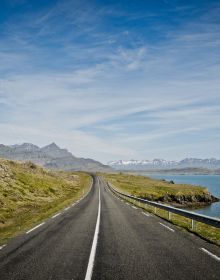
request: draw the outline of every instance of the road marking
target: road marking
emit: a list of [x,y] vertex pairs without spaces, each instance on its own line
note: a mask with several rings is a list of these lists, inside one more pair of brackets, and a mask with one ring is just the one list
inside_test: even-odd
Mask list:
[[137,207],[133,206],[132,207],[132,208],[137,209],[139,209]]
[[62,214],[60,213],[55,214],[53,217],[52,215],[52,219],[56,218],[58,216]]
[[0,250],[4,248],[6,245],[5,243],[4,245],[2,245],[0,246]]
[[210,252],[204,248],[200,248],[201,250],[213,258],[218,261],[220,261],[220,257],[217,256]]
[[168,226],[164,224],[159,222],[159,224],[163,226],[169,230],[173,232],[174,232],[174,230]]
[[85,280],[89,280],[93,278],[92,277],[94,263],[96,251],[98,239],[100,225],[100,221],[101,207],[100,190],[100,185],[99,188],[99,200],[98,213],[96,225],[93,241],[91,250],[89,260],[86,274],[85,279]]
[[45,222],[42,223],[38,225],[26,232],[26,234],[28,234],[34,230],[45,224]]
[[131,205],[127,202],[126,203],[127,205]]
[[71,207],[67,207],[63,210],[66,211]]
[[144,212],[142,212],[142,214],[148,217],[150,217],[150,215]]

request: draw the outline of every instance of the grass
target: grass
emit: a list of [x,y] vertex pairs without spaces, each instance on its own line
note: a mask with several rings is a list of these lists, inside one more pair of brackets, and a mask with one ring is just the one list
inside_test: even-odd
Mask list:
[[119,173],[121,174],[104,174],[105,178],[116,186],[117,189],[122,191],[125,193],[133,195],[138,197],[143,198],[154,201],[163,201],[164,197],[173,198],[177,198],[188,199],[191,203],[195,199],[203,196],[208,194],[208,189],[203,187],[197,186],[193,186],[185,184],[171,184],[170,182],[159,180],[154,180],[150,178],[144,176],[127,174]]
[[30,228],[36,224],[47,218],[61,209],[79,199],[82,195],[88,191],[91,181],[91,177],[87,174],[79,172],[56,172],[48,171],[32,163],[19,163],[12,161],[4,160],[0,160],[0,244],[6,243],[8,239]]
[[[142,176],[138,176],[126,174],[102,174],[106,181],[110,182],[114,187],[115,189],[124,193],[144,198],[151,200],[158,200],[167,193],[171,195],[186,196],[200,196],[207,193],[207,189],[200,187],[196,187],[189,185],[181,185],[175,184],[175,185]],[[188,231],[192,232],[208,241],[220,246],[220,229],[199,222],[195,222],[195,227],[193,230],[191,227],[191,219],[186,218],[182,216],[172,213],[169,220],[167,211],[157,208],[156,215]],[[152,206],[144,204],[122,197],[137,206],[140,207],[149,212],[155,214],[155,210]]]

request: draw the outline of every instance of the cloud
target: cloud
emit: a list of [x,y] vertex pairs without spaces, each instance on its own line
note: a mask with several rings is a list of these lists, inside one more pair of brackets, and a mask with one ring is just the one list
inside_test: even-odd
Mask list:
[[[11,144],[19,142],[32,142],[42,146],[55,141],[60,145],[68,148],[78,156],[91,157],[106,162],[113,159],[124,158],[166,157],[174,160],[187,154],[182,147],[189,149],[188,153],[202,157],[215,156],[220,151],[217,142],[219,138],[220,120],[219,111],[220,107],[219,54],[219,26],[207,16],[188,21],[174,30],[158,22],[156,26],[164,38],[157,39],[143,36],[139,29],[124,25],[125,19],[130,22],[143,19],[143,13],[127,13],[111,6],[104,8],[89,4],[83,10],[81,1],[58,1],[57,5],[19,16],[5,24],[5,31],[0,47],[0,57],[4,63],[0,63],[0,73],[3,73],[0,83],[0,127],[1,131],[0,142]],[[120,13],[123,20],[118,28],[108,26],[110,18],[120,20]],[[158,17],[152,13],[151,17]],[[203,141],[205,134],[207,141]]]

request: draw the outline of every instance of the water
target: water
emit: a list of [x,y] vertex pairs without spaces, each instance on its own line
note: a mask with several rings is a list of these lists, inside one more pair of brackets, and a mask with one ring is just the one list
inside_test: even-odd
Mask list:
[[[144,174],[147,176],[157,179],[173,180],[176,183],[189,184],[202,186],[207,187],[210,193],[216,197],[220,198],[220,175],[174,175],[168,174],[170,175],[160,174],[154,174],[148,175],[150,174]],[[215,217],[220,218],[220,202],[215,202],[217,203],[212,203],[212,204],[199,209],[193,210],[191,211],[206,215]]]

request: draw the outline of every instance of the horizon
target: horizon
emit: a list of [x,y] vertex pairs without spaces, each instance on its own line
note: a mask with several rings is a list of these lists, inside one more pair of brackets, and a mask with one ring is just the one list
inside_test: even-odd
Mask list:
[[[106,162],[100,162],[103,164],[107,164],[107,165],[114,162],[125,161],[125,162],[130,161],[146,161],[163,160],[172,162],[179,162],[186,159],[206,160],[220,160],[220,159],[216,158],[199,158],[189,157],[187,158],[183,158],[174,160],[172,159],[160,158],[136,159],[132,158],[128,159],[117,159]],[[68,151],[69,152],[70,152],[67,148],[63,147],[61,147],[54,142],[52,142],[44,146],[39,146],[33,143],[23,142],[25,143],[18,143],[10,145],[7,145],[0,143],[0,147],[2,145],[10,147],[25,145],[26,144],[35,146],[41,149],[46,147],[49,146],[54,145],[58,147],[59,149],[63,149]],[[71,152],[74,157],[75,155],[75,154]],[[93,158],[91,159],[95,160],[97,159]]]
[[138,160],[161,158],[174,161],[186,158],[220,158],[220,82],[219,78],[220,68],[220,3],[216,0],[171,1],[167,0],[155,1],[118,1],[99,1],[80,0],[51,1],[2,0],[0,4],[0,56],[1,60],[0,71],[0,144],[12,145],[16,142],[34,143],[41,147],[53,142],[67,149],[77,157],[91,158],[105,163],[119,159],[127,160],[134,158]]

